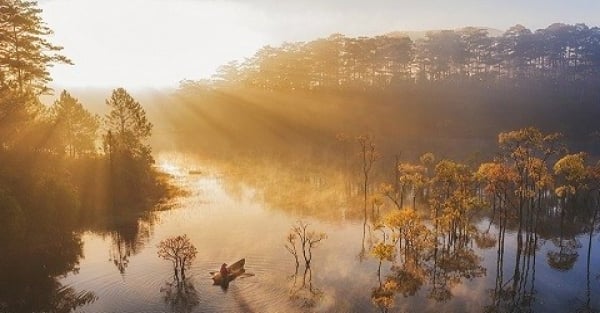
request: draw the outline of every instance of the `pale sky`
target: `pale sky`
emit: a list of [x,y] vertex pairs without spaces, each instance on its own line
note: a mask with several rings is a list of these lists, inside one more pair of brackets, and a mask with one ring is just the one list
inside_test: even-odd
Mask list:
[[401,30],[453,29],[465,26],[484,26],[505,30],[512,25],[521,24],[534,30],[556,22],[572,24],[582,22],[592,26],[600,26],[600,0],[553,1],[549,0],[507,0],[503,1],[467,0],[438,1],[434,0],[373,0],[369,1],[349,0],[319,0],[297,1],[271,0],[231,0],[227,1],[207,0],[42,0],[38,3],[44,11],[43,18],[55,32],[51,42],[65,47],[63,53],[74,61],[74,66],[59,65],[51,69],[54,85],[66,87],[175,87],[180,80],[208,78],[218,66],[232,60],[251,56],[256,50],[267,44],[278,45],[284,41],[307,41],[338,32],[349,36],[376,35]]

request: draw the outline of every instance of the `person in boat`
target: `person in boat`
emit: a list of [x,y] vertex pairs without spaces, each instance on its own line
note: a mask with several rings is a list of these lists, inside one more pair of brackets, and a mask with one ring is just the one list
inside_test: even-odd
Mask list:
[[229,273],[229,270],[227,268],[227,264],[225,263],[223,263],[220,269],[220,273],[223,278],[224,278],[228,277]]

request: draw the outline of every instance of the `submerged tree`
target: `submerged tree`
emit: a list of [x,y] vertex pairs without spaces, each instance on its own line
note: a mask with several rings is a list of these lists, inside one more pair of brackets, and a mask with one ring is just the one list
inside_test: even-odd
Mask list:
[[286,250],[293,256],[295,260],[296,270],[297,271],[299,264],[298,252],[297,250],[296,243],[298,238],[297,234],[293,231],[291,231],[287,236],[287,241],[285,245]]
[[587,174],[585,164],[585,153],[579,153],[577,154],[568,154],[556,162],[553,168],[555,174],[559,176],[560,181],[562,184],[556,188],[555,193],[561,198],[568,198],[575,195],[583,186]]
[[367,135],[357,137],[356,139],[359,145],[360,149],[359,153],[361,158],[362,171],[363,177],[363,187],[364,212],[365,224],[367,217],[367,205],[369,181],[372,169],[375,162],[379,157],[375,144],[371,136]]
[[[312,248],[316,247],[318,243],[327,238],[325,233],[308,230],[309,224],[299,220],[296,225],[292,226],[288,235],[285,247],[295,258],[295,271],[292,276],[293,282],[289,290],[290,298],[293,302],[299,303],[302,307],[309,308],[313,307],[322,299],[324,294],[322,290],[313,286],[312,279],[312,270],[310,265],[312,258]],[[298,249],[300,250],[305,261],[305,268],[301,284],[297,286],[299,264]],[[298,242],[300,247],[295,247]]]
[[312,259],[312,248],[316,247],[321,241],[327,238],[326,234],[322,232],[310,231],[308,228],[309,224],[302,221],[298,221],[297,224],[292,227],[289,234],[288,233],[286,248],[295,258],[297,267],[298,265],[298,253],[296,249],[296,242],[299,242],[302,255],[305,261],[305,266],[310,268],[310,263]]
[[196,256],[197,250],[186,235],[179,236],[168,238],[160,242],[158,246],[159,249],[157,253],[159,257],[172,262],[176,279],[181,275],[181,279],[185,279],[185,270],[190,267],[193,260]]

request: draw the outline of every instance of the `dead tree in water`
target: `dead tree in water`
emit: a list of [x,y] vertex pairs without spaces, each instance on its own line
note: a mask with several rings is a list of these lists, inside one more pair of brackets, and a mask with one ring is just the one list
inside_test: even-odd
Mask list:
[[157,253],[159,257],[172,262],[176,279],[179,279],[179,274],[181,275],[181,279],[185,279],[185,269],[190,267],[192,261],[196,256],[197,250],[186,235],[168,238],[160,242],[158,246],[159,249]]
[[367,217],[367,209],[368,187],[370,174],[373,166],[374,162],[378,159],[379,155],[376,150],[375,145],[371,136],[367,135],[363,135],[363,136],[356,137],[360,147],[360,155],[362,158],[363,189],[364,203],[364,212],[365,224]]
[[292,227],[290,232],[287,238],[288,243],[286,243],[285,247],[295,258],[296,266],[296,270],[299,265],[298,256],[298,252],[296,248],[296,240],[300,241],[300,245],[303,257],[305,261],[305,266],[310,268],[310,263],[312,259],[312,248],[317,246],[319,242],[327,238],[326,234],[322,232],[318,233],[319,232],[311,231],[307,230],[309,224],[305,223],[302,221],[298,221],[297,224]]
[[298,253],[296,247],[296,241],[297,237],[295,233],[291,232],[290,232],[287,237],[287,243],[285,244],[285,248],[287,249],[289,253],[293,255],[295,259],[296,270],[296,274],[299,266]]

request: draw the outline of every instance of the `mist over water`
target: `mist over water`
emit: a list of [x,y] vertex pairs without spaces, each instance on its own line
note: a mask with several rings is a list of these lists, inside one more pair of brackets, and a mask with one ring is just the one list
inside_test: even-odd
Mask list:
[[[329,35],[318,35],[341,19],[326,19],[342,2],[311,5],[320,13],[302,9],[306,3],[173,1],[130,2],[87,1],[67,6],[63,0],[31,1],[0,0],[0,313],[147,312],[593,312],[600,310],[597,242],[600,222],[600,129],[596,120],[600,113],[600,28],[592,25],[555,23],[533,30],[519,24],[501,30],[475,26],[417,32],[394,31],[368,37],[358,33],[383,30],[391,10],[374,19],[381,8],[429,8],[401,2],[345,6],[343,19],[356,18],[350,28],[341,27]],[[210,78],[197,80],[182,79],[175,89],[141,89],[193,71],[212,71]],[[88,87],[56,91],[55,97],[47,97],[53,78],[60,84]],[[49,69],[76,64],[83,56],[87,61],[66,76]],[[293,39],[263,46],[270,34]],[[266,29],[278,23],[305,27],[279,27],[275,33]],[[65,37],[64,27],[86,37]],[[582,11],[571,3],[563,14]],[[413,19],[436,20],[433,13]],[[259,21],[257,29],[245,27]],[[561,7],[544,3],[546,9]]]
[[[353,216],[344,195],[344,190],[328,184],[333,181],[325,177],[325,184],[305,173],[307,181],[285,187],[310,193],[315,196],[325,193],[336,198],[322,211],[312,211],[293,201],[273,198],[272,191],[278,184],[287,184],[284,176],[294,174],[290,172],[278,172],[269,187],[252,187],[252,177],[239,176],[225,168],[219,168],[189,154],[173,152],[161,154],[156,162],[172,175],[171,181],[188,192],[183,196],[173,199],[167,210],[150,213],[152,217],[135,218],[115,223],[116,228],[110,232],[85,231],[76,237],[83,243],[76,271],[70,271],[56,282],[77,294],[83,292],[94,294],[95,300],[76,309],[85,312],[320,312],[342,311],[346,312],[413,311],[481,312],[492,307],[501,308],[519,307],[536,311],[561,312],[582,306],[596,307],[600,305],[594,297],[586,298],[587,287],[591,295],[599,292],[594,270],[600,260],[594,252],[598,238],[594,233],[590,239],[584,228],[558,226],[578,219],[577,215],[564,218],[547,213],[536,237],[538,248],[525,259],[517,258],[517,229],[505,229],[502,250],[495,240],[483,247],[472,241],[459,252],[465,259],[438,267],[436,277],[445,281],[441,286],[437,282],[435,287],[444,289],[447,294],[441,298],[431,298],[435,289],[430,264],[424,260],[422,266],[422,276],[411,276],[402,271],[400,263],[383,261],[381,267],[378,259],[368,251],[382,238],[370,219],[365,225],[360,213]],[[179,234],[186,234],[200,252],[187,273],[185,293],[174,284],[171,265],[156,256],[158,241]],[[284,249],[285,238],[290,228],[300,219],[309,224],[310,228],[327,233],[327,239],[313,250],[314,257],[308,273],[302,265],[296,270],[293,257]],[[246,258],[246,271],[255,275],[234,280],[227,290],[212,285],[209,272],[217,270],[222,262],[231,263],[241,258]],[[391,297],[394,306],[383,306],[374,301],[374,291],[384,282],[395,276],[399,285]],[[484,214],[473,226],[493,239],[497,239],[502,230]],[[562,249],[565,265],[556,266],[551,261],[551,255]],[[11,284],[4,282],[2,290],[11,290]],[[587,276],[592,280],[588,288],[585,283]],[[587,269],[589,247],[592,252]],[[265,168],[257,167],[249,170],[261,171]]]

